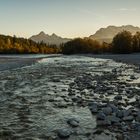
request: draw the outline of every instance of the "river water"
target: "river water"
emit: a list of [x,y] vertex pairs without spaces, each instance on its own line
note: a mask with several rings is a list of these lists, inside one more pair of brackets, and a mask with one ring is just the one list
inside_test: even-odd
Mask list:
[[[5,140],[5,139],[14,140],[18,139],[19,140],[31,139],[38,140],[53,139],[57,138],[57,130],[62,129],[68,129],[73,132],[69,139],[72,140],[88,139],[86,134],[91,133],[96,126],[96,117],[93,115],[91,113],[87,106],[80,106],[76,105],[69,94],[70,84],[74,82],[76,78],[87,74],[96,75],[102,75],[107,72],[111,73],[112,69],[117,68],[123,67],[127,67],[127,65],[122,63],[117,63],[112,60],[106,59],[99,59],[83,56],[78,56],[58,56],[50,58],[46,58],[37,60],[39,62],[29,66],[13,69],[8,70],[0,71],[0,139]],[[76,118],[80,123],[80,127],[76,128],[72,128],[67,124],[67,120],[72,118]],[[124,72],[126,77],[126,72],[129,76],[132,72],[131,68]],[[92,97],[85,99],[92,100]],[[77,96],[81,94],[77,92]]]

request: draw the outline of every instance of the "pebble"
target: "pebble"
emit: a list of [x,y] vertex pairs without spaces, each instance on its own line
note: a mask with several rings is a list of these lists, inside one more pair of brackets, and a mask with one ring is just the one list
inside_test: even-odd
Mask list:
[[71,134],[71,131],[67,129],[59,129],[57,133],[60,138],[64,139],[65,138],[69,138]]
[[107,108],[103,108],[102,110],[105,115],[110,115],[112,112],[112,108],[110,107],[105,107]]
[[121,95],[117,95],[113,98],[116,100],[122,100],[122,96]]
[[125,121],[133,121],[134,117],[132,116],[127,116],[122,119]]
[[99,112],[97,115],[97,119],[100,120],[105,120],[106,115],[102,112]]
[[74,127],[78,127],[79,126],[79,122],[76,118],[72,118],[67,121],[67,122],[70,126]]

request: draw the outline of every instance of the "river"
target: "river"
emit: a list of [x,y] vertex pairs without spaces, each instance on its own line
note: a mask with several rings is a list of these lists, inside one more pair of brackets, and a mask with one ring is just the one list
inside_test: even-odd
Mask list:
[[[140,91],[139,82],[140,74],[136,66],[116,62],[110,59],[104,59],[73,55],[74,56],[52,56],[54,57],[43,56],[43,58],[37,57],[33,58],[29,57],[25,59],[32,59],[36,61],[31,65],[24,65],[19,67],[19,65],[25,58],[21,58],[16,67],[4,68],[0,73],[0,138],[3,140],[7,139],[14,140],[37,139],[42,140],[49,139],[49,140],[65,138],[69,138],[69,140],[78,140],[82,139],[87,140],[91,139],[100,140],[116,140],[119,132],[114,132],[114,123],[110,126],[112,129],[107,128],[108,131],[102,130],[99,135],[97,129],[99,125],[97,121],[97,114],[93,114],[89,104],[94,103],[98,103],[99,109],[97,113],[109,104],[110,102],[114,101],[114,97],[119,94],[124,98],[120,104],[122,108],[125,111],[133,106],[137,111],[139,108],[135,106],[139,103],[129,104],[128,101],[135,101],[135,95],[139,96],[138,92]],[[130,100],[126,93],[127,90],[136,92]],[[17,63],[17,57],[14,57],[15,63]],[[119,103],[115,105],[119,110]],[[69,124],[69,120],[74,120]],[[128,133],[129,138],[132,135]]]

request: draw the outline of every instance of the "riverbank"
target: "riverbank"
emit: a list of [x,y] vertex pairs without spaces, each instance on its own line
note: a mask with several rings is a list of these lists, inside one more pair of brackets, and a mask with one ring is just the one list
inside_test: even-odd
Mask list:
[[95,58],[109,59],[113,59],[114,61],[121,62],[125,63],[132,64],[140,66],[140,53],[135,53],[137,54],[110,54],[96,55],[90,55]]

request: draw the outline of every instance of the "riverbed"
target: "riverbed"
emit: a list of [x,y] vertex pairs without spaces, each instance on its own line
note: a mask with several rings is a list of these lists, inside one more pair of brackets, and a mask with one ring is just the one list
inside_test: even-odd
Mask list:
[[[116,62],[110,59],[92,58],[93,57],[73,55],[71,56],[60,56],[37,58],[32,58],[35,62],[31,65],[27,65],[19,66],[19,63],[23,61],[23,57],[18,64],[17,61],[18,67],[6,68],[0,71],[0,139],[21,140],[29,139],[34,140],[36,139],[43,140],[47,139],[52,140],[66,139],[73,140],[119,140],[129,138],[136,140],[140,138],[139,129],[140,131],[140,101],[139,103],[140,95],[140,72],[139,67],[121,62]],[[28,58],[28,61],[32,60]]]

